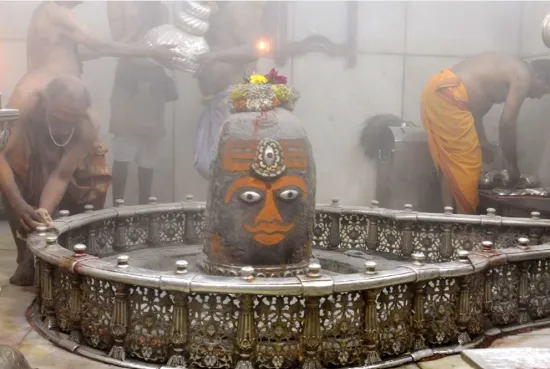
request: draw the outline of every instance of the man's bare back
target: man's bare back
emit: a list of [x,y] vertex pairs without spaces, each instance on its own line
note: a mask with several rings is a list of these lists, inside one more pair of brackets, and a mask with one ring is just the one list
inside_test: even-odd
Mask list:
[[469,105],[473,115],[480,118],[484,116],[491,108],[495,104],[505,103],[512,81],[527,85],[530,83],[529,65],[517,58],[505,54],[497,53],[485,53],[467,59],[454,66],[452,70],[463,82],[468,93]]
[[65,7],[60,6],[54,2],[44,2],[34,10],[28,30],[27,41],[28,70],[45,69],[55,73],[60,73],[76,76],[80,76],[81,72],[81,63],[78,53],[78,45],[76,41],[64,33],[62,28],[57,21],[60,17],[69,17],[70,9]]

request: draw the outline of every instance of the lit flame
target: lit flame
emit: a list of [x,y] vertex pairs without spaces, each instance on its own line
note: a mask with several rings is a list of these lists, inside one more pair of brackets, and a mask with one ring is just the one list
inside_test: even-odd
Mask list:
[[270,42],[264,39],[260,39],[257,43],[256,47],[257,49],[260,54],[265,54],[269,52],[271,48]]

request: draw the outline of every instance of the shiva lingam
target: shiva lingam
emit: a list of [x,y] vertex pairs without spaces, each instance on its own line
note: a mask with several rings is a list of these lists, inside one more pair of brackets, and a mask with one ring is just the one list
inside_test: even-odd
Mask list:
[[315,166],[310,143],[301,122],[291,111],[298,96],[297,91],[279,82],[283,79],[274,70],[267,76],[252,76],[242,84],[232,88],[230,92],[230,102],[233,113],[224,124],[211,166],[206,213],[204,251],[206,258],[200,265],[206,273],[236,275],[242,266],[253,266],[258,276],[286,276],[305,273],[309,262],[315,210]]
[[417,212],[408,204],[402,210],[382,209],[375,200],[369,207],[343,206],[336,200],[327,205],[315,205],[315,168],[310,141],[292,110],[299,96],[296,90],[285,85],[286,79],[273,71],[266,76],[252,75],[228,91],[232,114],[224,124],[212,165],[206,205],[191,198],[179,203],[157,204],[153,197],[149,205],[130,207],[117,200],[115,208],[96,211],[88,205],[84,214],[69,216],[63,209],[55,223],[56,233],[41,227],[28,238],[28,247],[36,258],[36,299],[27,314],[31,324],[57,345],[73,353],[113,365],[130,368],[275,369],[367,368],[396,366],[434,355],[455,353],[483,343],[486,337],[548,323],[550,316],[550,284],[547,277],[550,266],[550,222],[533,213],[530,218],[497,217],[493,208],[484,215],[457,215],[448,207],[440,214]]

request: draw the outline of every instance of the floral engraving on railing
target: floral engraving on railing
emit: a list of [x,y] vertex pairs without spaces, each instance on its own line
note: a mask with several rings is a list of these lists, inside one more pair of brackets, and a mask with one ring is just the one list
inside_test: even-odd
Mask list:
[[442,242],[441,237],[442,230],[440,224],[430,223],[416,223],[413,228],[413,248],[415,252],[420,251],[424,253],[427,261],[432,262],[438,262],[442,260],[441,253]]
[[312,248],[325,249],[329,249],[329,238],[331,226],[331,219],[329,214],[320,212],[316,212],[315,214],[314,235],[312,243]]
[[392,253],[397,255],[401,255],[400,247],[402,239],[402,233],[398,226],[397,222],[392,219],[384,218],[379,220],[379,241],[377,251],[382,252]]
[[473,335],[477,335],[483,332],[483,299],[485,278],[483,272],[479,272],[467,277],[469,285],[469,320],[467,326],[468,332]]
[[409,285],[398,285],[384,288],[379,295],[377,301],[377,311],[380,342],[380,351],[383,357],[392,357],[407,353],[411,349],[414,337],[410,323],[411,322],[413,291]]
[[132,249],[133,246],[141,246],[147,244],[148,230],[148,226],[149,216],[133,216],[125,219],[125,226],[124,226],[126,246],[128,249]]
[[131,355],[146,361],[151,362],[164,363],[168,358],[168,343],[170,339],[169,335],[172,322],[172,314],[173,305],[171,296],[165,291],[144,287],[136,287],[131,289],[129,298],[130,300],[130,325],[129,334],[127,335],[126,344]]
[[499,249],[503,249],[513,247],[517,245],[518,238],[525,237],[529,237],[529,229],[524,227],[506,227],[501,229],[496,237],[495,244],[495,248]]
[[70,274],[61,270],[60,268],[55,268],[53,272],[54,274],[53,284],[54,290],[55,311],[60,331],[68,333],[71,328],[70,323],[70,301],[71,285]]
[[425,337],[429,343],[436,345],[440,345],[448,343],[456,338],[457,330],[456,322],[457,318],[457,311],[456,307],[458,298],[459,288],[457,281],[453,278],[447,279],[438,279],[427,282],[425,295],[424,312],[426,332]]
[[[107,255],[112,253],[114,244],[115,224],[115,219],[109,219],[102,221],[98,222],[95,227],[97,247],[97,256]],[[70,244],[68,248],[73,247]]]
[[170,213],[164,213],[159,216],[159,238],[160,242],[164,245],[177,244],[183,244],[185,241],[185,229],[184,227],[186,215],[182,212],[172,212]]
[[342,214],[340,217],[340,248],[345,249],[361,249],[366,250],[366,244],[368,232],[368,219],[366,215],[358,214]]
[[325,298],[321,299],[321,324],[324,330],[323,335],[322,353],[323,363],[327,367],[350,366],[360,366],[363,350],[364,318],[364,301],[361,293],[357,292],[351,293],[342,293],[331,295]]
[[452,245],[454,250],[464,250],[468,251],[480,249],[479,248],[480,243],[485,240],[482,236],[482,231],[479,225],[463,224],[454,224],[452,227]]
[[114,304],[114,290],[113,285],[110,281],[87,277],[83,279],[82,318],[82,332],[88,345],[92,347],[105,350],[111,348],[113,341],[110,331],[112,320],[112,315]]
[[239,300],[234,295],[208,294],[193,294],[189,306],[191,331],[190,338],[190,365],[202,368],[212,368],[219,369],[224,368],[229,369],[233,368],[233,351],[237,325]]
[[256,324],[256,333],[258,342],[256,355],[257,361],[257,367],[260,369],[288,369],[298,367],[301,353],[300,348],[300,336],[302,329],[304,314],[304,301],[298,297],[288,296],[258,296],[254,317]]
[[518,301],[519,279],[519,273],[517,265],[513,264],[508,264],[491,269],[490,273],[492,280],[492,297],[493,301],[492,320],[494,324],[505,325],[516,322],[518,314]]
[[528,308],[529,308],[529,313],[532,318],[542,318],[550,315],[550,259],[544,259],[529,263],[531,264],[528,270],[528,275],[529,285],[528,289],[530,297]]

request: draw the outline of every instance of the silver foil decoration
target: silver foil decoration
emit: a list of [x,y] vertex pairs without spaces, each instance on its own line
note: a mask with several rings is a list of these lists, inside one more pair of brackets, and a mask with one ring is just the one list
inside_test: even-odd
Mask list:
[[174,45],[173,50],[182,56],[175,59],[173,64],[176,69],[193,74],[198,70],[197,56],[209,51],[208,45],[205,39],[202,37],[191,35],[170,24],[166,24],[152,29],[145,36],[144,40],[146,44],[151,46]]
[[[479,185],[479,189],[489,190],[495,188],[504,188],[509,187],[509,176],[507,170],[503,170],[499,171],[491,171],[483,173],[480,178]],[[518,183],[515,189],[531,189],[540,187],[540,182],[538,178],[534,175],[530,175],[522,174]]]
[[176,25],[183,31],[191,35],[200,37],[204,36],[209,26],[208,22],[194,17],[191,15],[183,11],[180,11],[176,19]]
[[206,21],[208,20],[212,12],[211,8],[205,5],[204,5],[197,1],[182,1],[181,4],[182,11],[186,13],[195,18]]
[[539,187],[541,188],[514,189],[510,189],[496,188],[492,190],[492,193],[498,196],[515,197],[550,197],[550,188]]
[[550,48],[550,11],[545,17],[542,24],[542,39],[546,47]]

